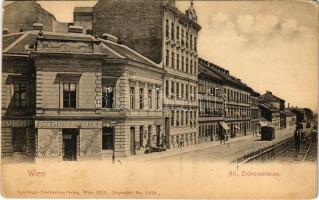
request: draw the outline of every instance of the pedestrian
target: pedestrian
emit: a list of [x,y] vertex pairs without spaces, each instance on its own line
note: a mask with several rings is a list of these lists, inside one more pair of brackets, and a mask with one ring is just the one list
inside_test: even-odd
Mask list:
[[301,129],[298,127],[296,127],[296,129],[294,133],[295,150],[296,152],[300,152],[300,148],[301,136]]

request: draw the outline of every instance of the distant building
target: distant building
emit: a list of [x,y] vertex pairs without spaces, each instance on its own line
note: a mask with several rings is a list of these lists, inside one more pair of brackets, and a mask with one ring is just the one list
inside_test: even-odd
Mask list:
[[285,118],[285,100],[282,99],[272,94],[272,92],[268,91],[266,91],[266,93],[260,96],[260,101],[261,103],[270,104],[274,107],[277,108],[280,112],[280,129],[284,129],[286,125]]
[[295,129],[297,121],[297,117],[295,113],[294,113],[288,109],[285,110],[286,122],[286,129]]
[[[261,103],[260,102],[259,107],[261,111],[261,114],[262,118],[266,119],[267,121],[266,123],[263,119],[262,121],[267,124],[264,125],[269,125],[274,127],[277,130],[281,129],[280,128],[280,110],[276,107],[269,103]],[[262,123],[261,125],[263,125]]]
[[229,74],[229,71],[221,67],[215,65],[205,60],[200,58],[199,61],[200,65],[202,65],[208,68],[215,74],[220,77],[223,81],[223,85],[222,90],[219,95],[223,99],[224,105],[223,112],[224,122],[220,124],[222,128],[229,133],[231,137],[242,135],[247,135],[247,133],[251,131],[251,97],[250,99],[252,89],[245,84],[239,79]]
[[67,32],[67,23],[62,23],[56,20],[56,18],[49,12],[42,8],[40,4],[39,4],[34,0],[28,1],[15,1],[11,3],[4,6],[3,23],[3,29],[8,30],[12,33],[33,30],[33,23],[39,23],[43,24],[43,30],[53,32]]
[[93,14],[93,8],[91,7],[75,7],[73,16],[74,18],[74,22],[73,22],[75,26],[79,26],[83,27],[83,32],[86,34],[90,34],[94,33],[92,32]]

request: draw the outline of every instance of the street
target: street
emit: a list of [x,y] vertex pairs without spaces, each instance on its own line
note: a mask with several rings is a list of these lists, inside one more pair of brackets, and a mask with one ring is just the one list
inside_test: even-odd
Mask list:
[[289,130],[277,131],[275,140],[269,141],[261,141],[260,137],[244,136],[241,137],[247,137],[247,138],[237,141],[232,142],[233,138],[232,138],[225,144],[217,144],[213,146],[206,148],[187,152],[178,154],[171,155],[167,155],[158,157],[150,155],[142,160],[149,161],[171,161],[186,162],[190,161],[195,162],[199,161],[200,162],[209,162],[220,161],[231,162],[237,158],[248,153],[254,152],[263,147],[268,146],[283,140],[289,137],[293,136],[293,129]]

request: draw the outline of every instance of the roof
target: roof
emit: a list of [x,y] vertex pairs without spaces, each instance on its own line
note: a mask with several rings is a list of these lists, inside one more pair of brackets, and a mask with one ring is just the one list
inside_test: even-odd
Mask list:
[[74,10],[74,12],[91,13],[93,12],[93,7],[75,7]]
[[261,103],[258,105],[272,112],[280,112],[280,110],[268,103]]
[[[40,36],[38,35],[39,31],[25,31],[27,32],[16,33],[4,35],[2,39],[3,41],[3,48],[2,46],[3,53],[11,54],[28,55],[31,51],[35,51],[31,48],[28,48],[36,43],[36,38]],[[83,41],[92,41],[92,42],[96,40],[93,36],[81,34],[71,33],[59,33],[49,32],[43,31],[43,37],[41,38],[50,39],[62,40]]]
[[108,58],[122,58],[138,62],[143,63],[149,65],[155,66],[159,66],[159,65],[142,55],[129,47],[123,44],[121,44],[108,40],[100,39],[99,37],[99,39],[102,43],[102,52],[106,53],[107,54],[111,56]]
[[198,67],[199,73],[199,78],[202,79],[214,80],[219,82],[223,82],[223,79],[215,73],[205,66],[199,65],[199,69]]
[[268,91],[266,93],[260,96],[261,99],[265,101],[273,101],[271,102],[276,101],[286,101],[282,99],[277,96],[273,95],[272,92]]
[[212,63],[209,63],[209,65],[205,64],[208,63],[208,62],[201,58],[199,58],[199,64],[205,66],[210,69],[210,70],[216,74],[221,78],[227,83],[233,86],[241,88],[245,90],[252,91],[252,89],[242,82],[237,78],[229,74],[229,71],[216,65]]
[[102,54],[101,53],[111,59],[125,59],[153,66],[159,66],[159,65],[125,45],[111,41],[93,37],[95,36],[79,33],[58,33],[42,31],[44,33],[40,38],[39,31],[27,31],[24,32],[9,34],[3,36],[3,54],[29,55],[31,51],[35,51],[35,49],[30,47],[34,46],[36,42],[37,38],[42,41],[43,40],[65,41],[80,42],[97,42],[101,44],[99,47],[100,52],[93,52]]
[[291,111],[287,109],[284,110],[286,111],[284,111],[286,116],[295,116],[296,114]]

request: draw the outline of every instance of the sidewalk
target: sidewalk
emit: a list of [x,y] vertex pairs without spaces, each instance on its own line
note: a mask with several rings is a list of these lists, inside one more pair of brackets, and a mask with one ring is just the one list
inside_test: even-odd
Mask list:
[[[148,154],[144,154],[135,156],[127,157],[119,160],[123,161],[128,161],[141,162],[154,160],[163,158],[168,157],[180,155],[203,150],[211,148],[220,146],[221,148],[230,144],[242,141],[249,142],[250,139],[252,143],[256,140],[254,139],[260,139],[260,135],[258,135],[258,137],[255,135],[249,134],[251,135],[243,136],[239,136],[234,138],[230,138],[226,143],[227,144],[220,144],[220,141],[214,141],[206,143],[203,143],[191,146],[181,148],[171,149],[161,152],[157,152]],[[292,131],[289,129],[286,129],[282,130],[277,130],[276,133],[277,134],[287,135],[287,133]],[[282,137],[277,138],[278,139]],[[274,142],[276,141],[271,141]]]
[[210,142],[198,144],[196,145],[186,147],[171,149],[161,152],[157,152],[128,157],[120,160],[127,161],[147,161],[155,159],[182,154],[201,150],[221,145],[227,145],[227,144],[236,142],[244,140],[248,140],[254,138],[260,138],[259,134],[258,137],[255,134],[254,137],[251,133],[251,135],[235,137],[236,138],[229,138],[228,141],[227,140],[225,144],[220,144],[220,141],[218,140]]

